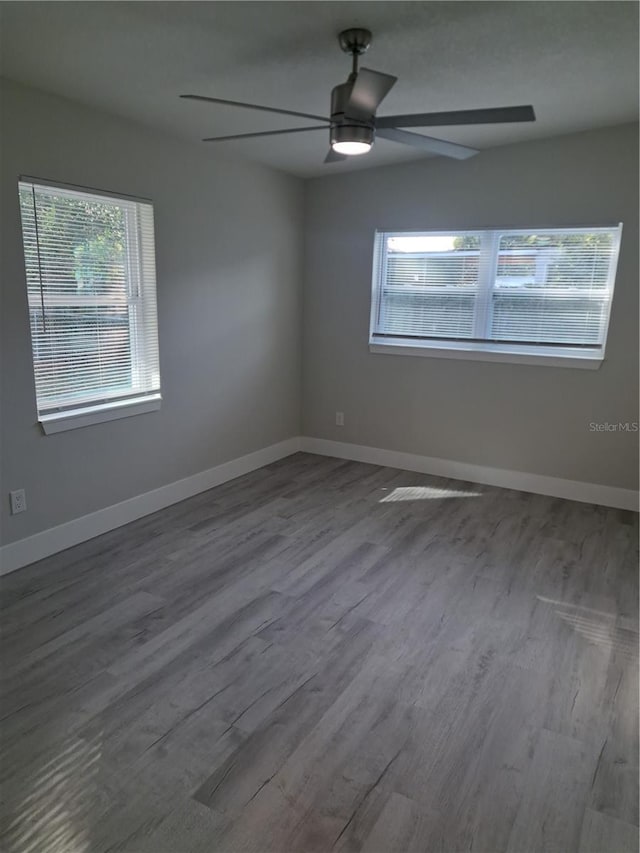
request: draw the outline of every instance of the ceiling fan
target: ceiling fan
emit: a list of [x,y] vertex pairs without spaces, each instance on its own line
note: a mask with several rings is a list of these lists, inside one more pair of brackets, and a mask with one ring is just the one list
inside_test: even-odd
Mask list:
[[376,110],[398,79],[394,76],[364,68],[358,68],[358,58],[369,49],[372,38],[371,31],[361,28],[343,30],[338,37],[341,49],[352,56],[352,70],[346,82],[335,87],[332,92],[330,117],[192,94],[180,95],[184,98],[309,119],[325,124],[307,127],[210,137],[202,141],[215,142],[330,129],[330,149],[324,163],[341,161],[350,156],[364,154],[371,149],[376,136],[421,149],[427,152],[464,160],[478,153],[477,149],[408,131],[401,128],[523,122],[535,121],[534,109],[531,105],[376,117]]

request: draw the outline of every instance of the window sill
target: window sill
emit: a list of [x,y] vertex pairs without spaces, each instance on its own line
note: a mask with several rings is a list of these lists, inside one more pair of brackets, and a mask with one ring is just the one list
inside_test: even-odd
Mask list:
[[159,410],[161,402],[161,394],[135,398],[72,410],[39,416],[39,421],[44,431],[47,435],[92,425],[113,420],[137,415]]
[[370,340],[369,350],[374,353],[426,357],[475,360],[489,362],[496,362],[596,370],[600,367],[604,358],[604,351],[588,354],[578,349],[546,348],[544,352],[542,349],[498,344],[493,345],[457,342],[453,344],[444,342],[435,344],[400,339],[393,343]]

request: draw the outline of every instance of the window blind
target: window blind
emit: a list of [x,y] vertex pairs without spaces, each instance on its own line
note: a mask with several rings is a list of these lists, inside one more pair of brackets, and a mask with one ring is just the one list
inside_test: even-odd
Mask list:
[[539,347],[602,348],[605,340],[616,269],[621,230],[620,226],[611,228],[458,231],[454,232],[377,232],[375,239],[371,325],[371,343],[404,339],[416,342],[457,341]]
[[158,395],[160,388],[156,298],[153,207],[150,203],[20,179],[19,192],[38,415]]

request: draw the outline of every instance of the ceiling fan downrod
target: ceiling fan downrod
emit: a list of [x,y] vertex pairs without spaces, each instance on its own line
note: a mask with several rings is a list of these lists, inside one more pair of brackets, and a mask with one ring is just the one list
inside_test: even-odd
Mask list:
[[368,29],[362,28],[350,28],[339,33],[338,39],[341,49],[352,56],[352,75],[357,75],[358,71],[358,57],[366,53],[370,46],[372,41],[372,33]]

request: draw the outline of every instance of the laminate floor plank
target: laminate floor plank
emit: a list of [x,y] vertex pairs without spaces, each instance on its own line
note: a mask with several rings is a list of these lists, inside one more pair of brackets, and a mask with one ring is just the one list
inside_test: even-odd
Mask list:
[[581,834],[579,848],[580,853],[599,853],[609,850],[619,853],[634,853],[638,846],[638,827],[615,819],[591,809],[586,809]]
[[0,581],[3,642],[0,849],[9,853],[411,853],[638,853],[638,516],[632,513],[300,452],[7,576]]
[[598,760],[598,752],[594,746],[542,729],[535,748],[532,761],[526,775],[522,800],[506,848],[509,853],[536,853],[543,851],[550,853],[579,849],[585,806]]
[[[360,849],[364,853],[420,853],[425,850],[425,841],[433,836],[432,825],[437,816],[420,810],[414,801],[392,792]],[[430,849],[434,849],[431,844]]]

